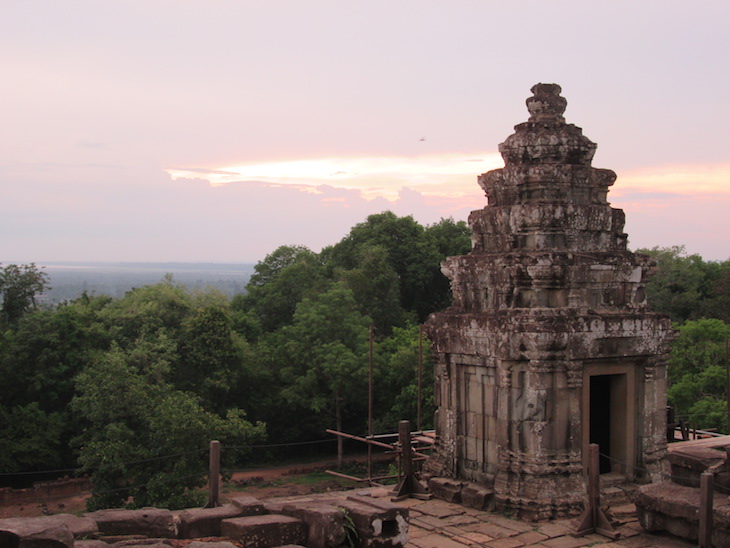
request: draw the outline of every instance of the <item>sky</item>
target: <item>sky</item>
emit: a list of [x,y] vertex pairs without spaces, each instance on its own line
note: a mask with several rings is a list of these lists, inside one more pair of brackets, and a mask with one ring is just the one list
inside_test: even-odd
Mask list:
[[459,222],[487,203],[476,176],[503,165],[497,148],[528,115],[524,102],[537,82],[559,83],[568,102],[565,117],[599,146],[592,165],[618,173],[608,201],[626,212],[630,248],[682,245],[709,260],[730,260],[730,34],[728,1],[620,0],[605,1],[371,0],[169,0],[3,0],[0,28],[0,262],[107,261],[257,262],[282,245],[304,245],[315,251],[335,243],[369,215],[389,210],[427,225],[449,217]]

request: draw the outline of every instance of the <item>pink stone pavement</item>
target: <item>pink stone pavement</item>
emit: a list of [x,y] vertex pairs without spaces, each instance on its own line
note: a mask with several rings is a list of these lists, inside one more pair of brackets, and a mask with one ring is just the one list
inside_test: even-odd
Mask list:
[[[695,547],[697,543],[691,543],[670,535],[645,533],[638,523],[633,505],[626,505],[616,509],[614,513],[620,537],[614,540],[595,534],[576,538],[571,534],[575,529],[574,520],[561,520],[534,523],[514,520],[504,515],[477,510],[435,499],[429,500],[407,499],[396,504],[409,508],[409,528],[407,548],[456,548],[475,547],[498,548],[538,547],[551,548],[577,548],[587,546],[594,547],[603,546],[643,548],[684,548]],[[380,488],[358,490],[358,494],[367,494],[376,498],[390,500],[390,491]],[[289,500],[301,499],[305,497],[293,497]]]
[[[497,548],[518,548],[524,546],[532,546],[538,548],[578,548],[584,546],[596,547],[601,546],[644,548],[695,548],[697,544],[666,534],[646,534],[637,521],[634,504],[621,506],[613,510],[613,519],[617,522],[616,529],[621,535],[615,540],[595,534],[578,537],[571,535],[576,528],[574,519],[539,522],[518,521],[498,513],[486,512],[436,499],[427,500],[407,499],[396,503],[409,509],[408,543],[405,548],[459,548],[474,547]],[[358,494],[390,501],[391,494],[389,489],[372,487],[367,489],[357,490]],[[320,495],[310,495],[272,499],[278,501],[316,500]],[[354,492],[346,491],[338,494],[345,496]],[[330,498],[336,493],[329,493],[325,496]]]
[[[562,520],[535,523],[513,520],[503,515],[476,510],[434,499],[427,501],[409,499],[398,503],[409,508],[409,548],[459,548],[470,547],[513,548],[524,547],[569,548],[605,546],[644,548],[689,548],[697,545],[669,535],[649,534],[644,532],[630,508],[622,507],[617,529],[621,536],[614,540],[595,534],[574,538],[571,533],[575,530],[574,520]],[[372,496],[388,496],[387,492],[381,493],[373,488]]]

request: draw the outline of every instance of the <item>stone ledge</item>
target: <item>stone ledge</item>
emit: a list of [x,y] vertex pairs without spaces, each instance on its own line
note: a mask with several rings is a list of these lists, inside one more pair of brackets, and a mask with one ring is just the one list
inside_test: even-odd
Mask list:
[[435,477],[428,480],[428,487],[431,492],[437,498],[452,503],[461,503],[461,493],[464,483],[452,478],[440,477]]
[[[265,504],[252,497],[237,497],[229,504],[214,508],[190,508],[174,514],[168,510],[152,508],[140,510],[112,509],[88,513],[82,518],[70,515],[56,515],[37,518],[12,518],[0,521],[0,548],[21,546],[31,543],[37,548],[74,548],[74,535],[79,548],[128,548],[140,546],[147,548],[170,548],[179,539],[196,538],[198,542],[214,548],[230,548],[228,540],[243,540],[248,548],[266,548],[270,546],[292,545],[322,548],[339,545],[346,541],[348,527],[357,531],[357,548],[402,548],[408,541],[408,509],[390,502],[369,496],[364,490],[355,495],[348,492],[304,499],[298,498],[273,500]],[[249,525],[252,529],[246,533],[243,527]]]
[[177,532],[172,513],[167,509],[147,508],[138,510],[114,509],[101,510],[85,514],[84,517],[93,519],[96,523],[100,533],[104,535],[117,535],[140,534],[153,538],[176,538]]
[[178,521],[177,534],[178,538],[189,538],[212,537],[220,536],[221,532],[221,522],[225,519],[247,515],[240,506],[233,504],[229,504],[213,508],[203,508],[187,509],[181,512],[178,516]]
[[470,482],[460,481],[456,479],[444,477],[436,477],[430,479],[428,483],[429,490],[437,498],[451,503],[462,504],[468,507],[480,510],[491,510],[494,506],[494,492],[492,488],[481,484]]
[[[639,489],[635,504],[640,525],[648,532],[665,531],[673,535],[694,541],[698,539],[699,522],[700,490],[666,481],[661,483],[646,485]],[[715,493],[713,499],[713,546],[730,546],[730,502],[727,496]]]
[[223,536],[242,542],[246,548],[270,548],[290,544],[305,545],[307,538],[307,527],[303,521],[289,516],[273,514],[258,515],[225,519],[220,523]]

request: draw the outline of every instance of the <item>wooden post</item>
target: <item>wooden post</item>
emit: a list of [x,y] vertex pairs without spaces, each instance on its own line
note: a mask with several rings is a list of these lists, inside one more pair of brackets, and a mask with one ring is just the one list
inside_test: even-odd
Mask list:
[[412,474],[412,457],[411,444],[410,421],[404,420],[399,422],[399,440],[402,451],[401,459],[404,476]]
[[714,475],[710,472],[702,472],[700,479],[700,498],[698,539],[700,548],[711,548],[712,544],[713,512],[713,491]]
[[669,406],[666,407],[667,413],[667,442],[672,444],[675,440],[675,431],[676,425],[675,420],[674,409]]
[[216,440],[211,440],[210,443],[209,470],[209,498],[206,507],[211,508],[219,506],[220,471],[220,451],[221,449],[220,442]]
[[422,499],[430,499],[432,495],[428,493],[418,480],[413,472],[413,465],[411,441],[410,421],[404,420],[399,422],[399,440],[401,451],[401,463],[403,474],[402,478],[398,485],[392,493],[394,495],[391,500],[395,502],[411,497]]
[[619,533],[615,531],[612,525],[605,514],[600,507],[600,482],[599,447],[596,443],[591,443],[588,448],[589,452],[588,475],[588,499],[586,507],[578,522],[579,524],[577,529],[573,536],[583,536],[587,534],[596,533],[613,539],[618,538]]
[[[368,438],[372,437],[373,433],[372,423],[373,421],[373,393],[374,376],[373,353],[373,326],[370,326],[369,335],[369,364],[368,387]],[[368,451],[367,460],[367,471],[368,485],[372,476],[372,445],[368,443],[367,446]]]
[[[423,358],[423,326],[419,324],[419,335],[418,358],[418,380],[417,403],[417,427],[418,431],[422,431],[422,380]],[[729,418],[730,416],[730,410],[729,413]]]
[[[726,362],[727,378],[726,395],[726,399],[730,399],[730,339],[726,339]],[[727,432],[730,433],[730,405],[727,405]]]

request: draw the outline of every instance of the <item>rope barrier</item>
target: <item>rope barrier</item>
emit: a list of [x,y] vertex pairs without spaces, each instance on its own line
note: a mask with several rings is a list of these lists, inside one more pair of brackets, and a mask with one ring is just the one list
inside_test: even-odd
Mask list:
[[245,446],[226,446],[226,449],[258,449],[269,448],[288,447],[329,443],[337,441],[337,438],[332,438],[328,439],[316,440],[311,441],[270,444],[249,445]]
[[[226,450],[241,450],[304,446],[336,442],[336,438],[273,444],[256,444],[241,446],[226,446]],[[208,452],[210,448],[202,448],[193,450],[120,463],[116,466],[123,468],[185,456]],[[36,471],[8,472],[0,473],[2,477],[14,477],[60,473],[77,473],[98,471],[101,467],[56,469]],[[201,472],[184,476],[176,476],[159,482],[161,483],[174,483],[194,478],[201,478],[208,474],[208,467],[201,466]],[[138,484],[100,491],[95,491],[93,495],[103,496],[109,494],[143,488],[148,484]],[[82,495],[82,492],[76,495],[70,494],[47,496],[40,496],[33,499],[32,503],[40,504]]]
[[51,474],[55,474],[80,471],[84,468],[78,467],[79,468],[57,469],[49,470],[33,471],[11,472],[0,472],[0,476],[7,476],[14,477],[12,476],[34,475]]
[[[274,444],[259,444],[240,446],[226,446],[226,449],[231,450],[259,449],[285,447],[290,447],[328,443],[337,442],[336,438],[323,439],[299,442],[294,442]],[[40,475],[58,473],[92,472],[101,468],[97,466],[88,468],[84,467],[61,469],[56,469],[33,471],[9,472],[0,472],[0,477],[11,477],[30,475]],[[198,449],[167,455],[154,457],[132,461],[119,463],[117,466],[124,467],[169,459],[199,453],[207,453],[209,449],[206,447]]]

